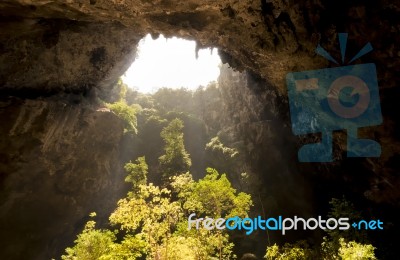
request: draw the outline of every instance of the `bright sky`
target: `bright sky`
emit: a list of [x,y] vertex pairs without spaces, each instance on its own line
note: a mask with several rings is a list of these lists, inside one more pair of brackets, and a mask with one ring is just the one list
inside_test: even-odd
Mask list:
[[175,37],[167,39],[161,35],[157,40],[153,40],[150,35],[148,35],[139,42],[138,51],[138,56],[132,65],[126,72],[122,78],[124,82],[130,87],[144,93],[153,93],[162,87],[176,88],[185,87],[189,89],[195,89],[200,85],[207,86],[208,82],[216,81],[220,73],[219,69],[220,59],[217,49],[212,50],[208,49],[200,50],[198,60],[195,56],[195,42],[181,39]]

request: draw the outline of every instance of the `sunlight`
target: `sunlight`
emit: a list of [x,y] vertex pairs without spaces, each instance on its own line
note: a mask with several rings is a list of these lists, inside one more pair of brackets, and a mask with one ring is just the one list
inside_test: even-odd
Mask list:
[[208,49],[200,50],[198,60],[195,56],[195,42],[181,39],[175,37],[168,39],[161,35],[158,39],[154,40],[148,35],[139,42],[138,51],[138,56],[131,66],[122,77],[122,81],[130,87],[144,93],[153,93],[162,87],[177,88],[184,87],[190,89],[195,89],[200,85],[205,86],[212,81],[216,81],[220,73],[219,68],[221,61],[216,49]]

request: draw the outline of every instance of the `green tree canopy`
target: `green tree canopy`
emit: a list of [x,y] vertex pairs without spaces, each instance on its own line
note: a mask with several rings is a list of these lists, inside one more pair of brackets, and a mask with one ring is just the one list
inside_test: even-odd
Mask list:
[[135,190],[141,185],[145,185],[147,182],[148,166],[145,160],[145,159],[144,155],[143,157],[139,157],[136,161],[136,163],[128,162],[130,163],[125,164],[124,168],[127,173],[127,175],[125,179],[125,182],[131,183],[133,188],[133,190]]
[[137,132],[137,122],[136,113],[138,109],[138,108],[134,106],[130,106],[123,100],[121,100],[111,104],[107,104],[107,107],[125,122],[125,132],[131,132],[136,134]]
[[161,132],[161,136],[165,143],[164,150],[164,155],[160,156],[159,159],[160,165],[163,172],[163,176],[165,179],[188,171],[191,165],[191,160],[188,153],[185,149],[184,143],[184,139],[182,130],[184,126],[182,120],[176,118],[169,123]]
[[89,221],[81,234],[79,234],[74,246],[66,249],[66,255],[63,256],[63,260],[70,260],[74,259],[85,260],[99,259],[104,260],[136,259],[141,256],[146,256],[147,259],[191,259],[195,260],[222,259],[230,259],[232,255],[233,243],[229,241],[229,234],[226,230],[188,229],[187,217],[190,212],[194,212],[199,216],[225,216],[236,214],[246,216],[251,204],[250,195],[238,192],[232,188],[231,184],[224,174],[220,175],[216,170],[208,168],[206,177],[195,182],[189,172],[175,176],[171,180],[172,189],[162,188],[146,181],[147,167],[144,157],[140,157],[133,163],[128,163],[125,168],[128,174],[126,181],[133,184],[133,190],[128,193],[126,197],[120,200],[116,209],[110,216],[110,223],[119,229],[119,240],[116,239],[117,231],[96,229],[94,220]]
[[190,188],[190,192],[185,191],[187,193],[187,198],[184,206],[187,210],[201,213],[214,218],[225,217],[231,217],[235,216],[246,217],[251,205],[252,205],[251,196],[242,192],[238,193],[231,185],[230,181],[227,179],[226,174],[219,174],[215,169],[207,168],[207,175],[202,179],[197,182],[193,182]]

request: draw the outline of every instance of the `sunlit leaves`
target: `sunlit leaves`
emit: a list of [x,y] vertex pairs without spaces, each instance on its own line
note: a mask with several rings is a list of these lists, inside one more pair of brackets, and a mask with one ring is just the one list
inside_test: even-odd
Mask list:
[[[279,245],[268,246],[265,257],[267,259],[302,259],[345,260],[353,260],[376,259],[374,252],[375,248],[367,242],[365,232],[350,230],[343,231],[326,229],[327,236],[323,237],[323,241],[320,248],[315,248],[311,249],[305,241],[300,241],[293,244],[286,244],[282,247],[278,246]],[[355,210],[354,205],[344,198],[340,199],[332,199],[330,202],[331,208],[328,214],[328,217],[337,218],[344,217],[348,217],[352,220],[359,218],[361,218],[361,214]]]
[[153,255],[162,245],[166,237],[171,236],[172,228],[178,222],[181,217],[181,209],[178,202],[174,201],[171,201],[171,192],[167,189],[162,189],[152,184],[140,185],[139,190],[135,193],[130,193],[127,198],[120,200],[117,208],[110,217],[110,222],[115,225],[119,225],[122,229],[131,234],[138,233],[142,235],[143,239],[148,246],[148,254]]
[[183,173],[188,171],[191,164],[191,160],[188,153],[185,149],[182,128],[183,130],[183,124],[182,120],[178,119],[174,119],[167,125],[169,126],[164,127],[160,134],[165,143],[164,150],[165,153],[159,159],[160,165],[164,173],[164,177],[167,179],[172,176]]
[[181,201],[185,201],[191,194],[195,183],[193,179],[191,174],[189,172],[176,176],[170,177],[172,190],[176,193],[177,197],[181,199]]
[[82,233],[78,235],[77,239],[75,241],[75,246],[71,248],[66,248],[66,255],[62,256],[62,260],[92,260],[107,259],[106,256],[112,252],[113,248],[113,243],[116,239],[115,235],[112,231],[106,230],[99,230],[95,229],[95,221],[88,221]]
[[302,240],[300,240],[293,244],[287,243],[283,246],[281,247],[275,244],[272,246],[268,246],[267,248],[266,255],[263,257],[268,260],[298,260],[317,259],[317,257],[314,252],[310,249],[306,241]]
[[246,216],[252,203],[250,195],[242,193],[237,194],[236,190],[231,185],[225,174],[220,174],[214,169],[208,167],[206,176],[193,185],[191,194],[189,196],[184,206],[191,210],[197,211],[214,218],[235,216],[235,215],[243,217]]
[[[341,238],[344,241],[355,241],[359,243],[368,244],[367,234],[365,230],[350,229],[345,232],[338,230],[326,230],[327,235],[324,239],[322,245],[322,253],[325,259],[341,259],[338,255],[338,251],[341,246],[340,242]],[[328,216],[337,219],[343,217],[348,217],[352,221],[356,221],[361,219],[361,213],[357,211],[352,203],[343,197],[339,199],[335,198],[331,199],[329,203],[331,206]]]
[[143,238],[141,234],[135,235],[126,235],[120,243],[116,243],[112,244],[110,253],[100,259],[102,260],[135,260],[143,255],[147,250],[148,245]]
[[371,245],[364,245],[353,241],[346,243],[342,237],[339,242],[340,242],[339,255],[343,260],[372,260],[376,259],[375,255],[374,254],[374,250],[375,248]]
[[206,149],[210,150],[214,152],[218,152],[222,154],[227,157],[233,158],[237,156],[239,152],[238,151],[237,149],[226,147],[219,139],[219,137],[213,137],[210,142],[206,144]]
[[128,162],[130,163],[125,164],[124,168],[127,173],[127,175],[125,179],[125,181],[132,184],[133,190],[137,190],[135,189],[140,185],[145,185],[147,182],[148,166],[145,160],[145,157],[139,157],[136,161],[136,163]]
[[121,100],[111,104],[107,104],[107,107],[120,118],[125,121],[126,127],[125,127],[126,132],[131,132],[136,134],[137,132],[137,125],[136,110],[133,106],[129,106],[124,100]]
[[132,189],[127,196],[119,201],[117,207],[110,217],[110,223],[120,229],[121,239],[117,241],[114,231],[95,229],[95,221],[89,221],[75,243],[75,247],[67,249],[63,260],[81,259],[120,260],[135,259],[144,255],[149,259],[229,259],[233,257],[232,251],[233,245],[229,240],[229,235],[226,230],[188,229],[187,217],[189,212],[193,211],[199,216],[226,217],[235,214],[246,216],[251,204],[251,196],[244,193],[238,193],[231,185],[225,174],[219,174],[216,170],[209,168],[206,176],[198,181],[194,181],[190,173],[178,174],[171,177],[169,188],[163,188],[147,182],[147,165],[143,156],[134,163],[128,163],[125,167],[128,174],[126,181],[133,184]]

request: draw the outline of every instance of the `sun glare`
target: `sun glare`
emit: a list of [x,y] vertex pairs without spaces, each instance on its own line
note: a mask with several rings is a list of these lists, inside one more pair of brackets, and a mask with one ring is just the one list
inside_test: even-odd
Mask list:
[[175,37],[167,39],[161,35],[158,39],[154,40],[148,35],[139,42],[137,58],[131,66],[125,73],[122,78],[125,84],[132,88],[144,93],[154,93],[161,87],[176,88],[184,87],[190,89],[194,89],[201,85],[205,86],[212,81],[216,81],[220,73],[219,66],[221,62],[217,49],[204,49],[200,50],[197,60],[195,53],[195,42],[181,39]]

